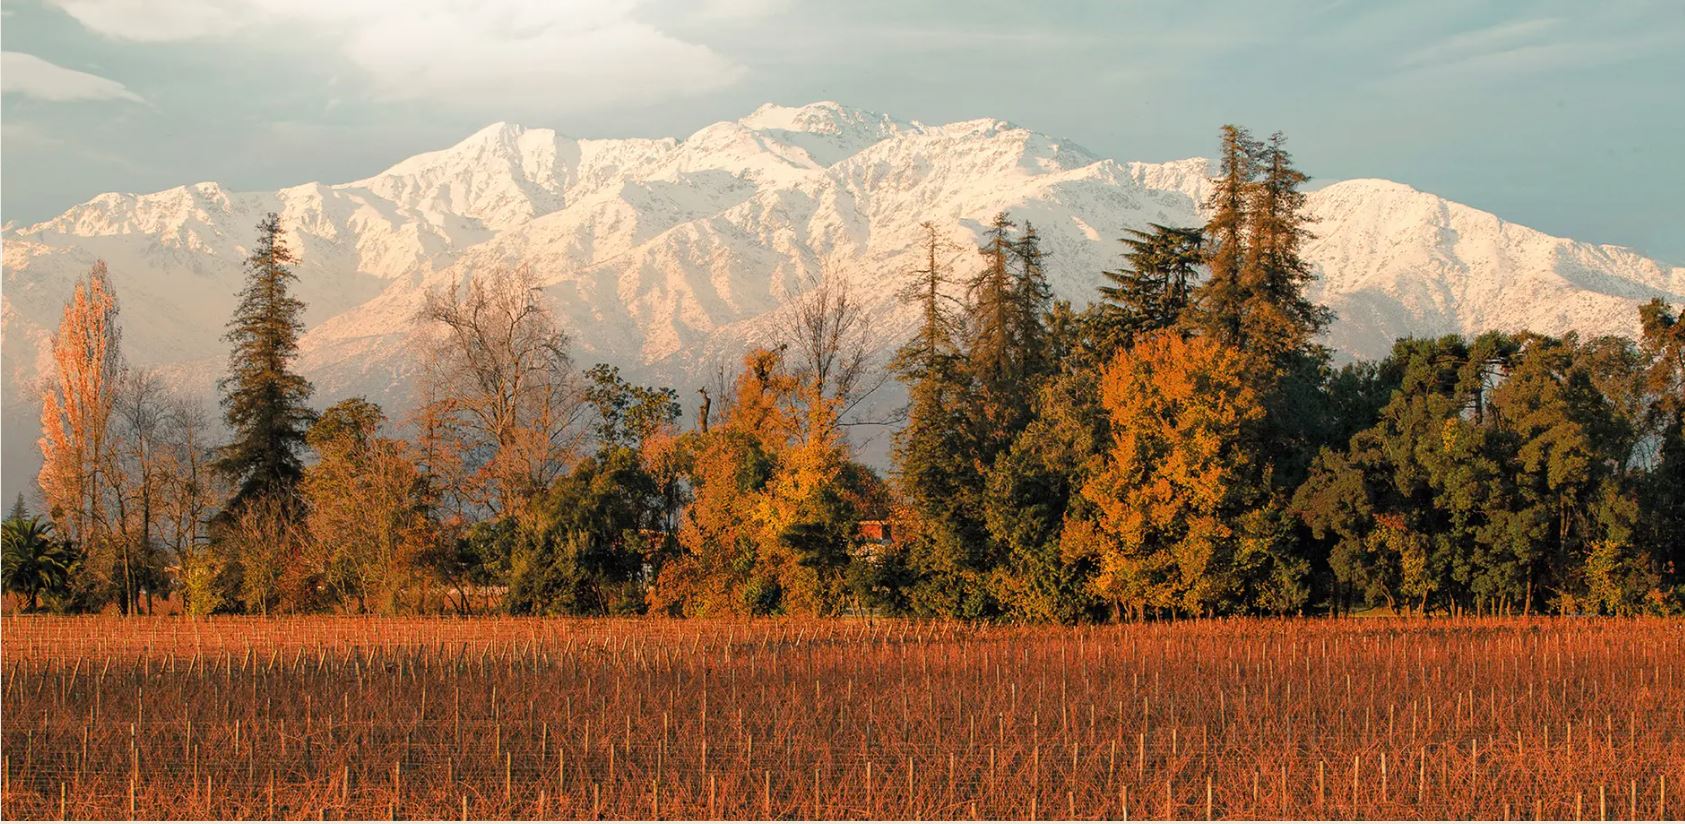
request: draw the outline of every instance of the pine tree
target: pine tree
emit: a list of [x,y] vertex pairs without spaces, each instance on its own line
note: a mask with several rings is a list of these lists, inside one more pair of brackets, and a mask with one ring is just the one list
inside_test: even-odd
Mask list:
[[983,265],[970,281],[971,296],[967,366],[976,394],[975,411],[979,461],[986,467],[1005,449],[1028,422],[1037,386],[1050,369],[1045,315],[1051,302],[1051,291],[1043,266],[1044,258],[1037,231],[1029,224],[1016,239],[1009,234],[1015,225],[1004,212],[995,217],[981,250]]
[[259,239],[246,263],[247,281],[224,339],[232,344],[229,360],[229,375],[220,382],[225,420],[235,439],[221,450],[217,466],[240,485],[226,512],[234,514],[258,498],[271,498],[290,507],[302,474],[301,454],[313,415],[305,404],[313,391],[310,383],[292,370],[303,325],[304,304],[289,294],[289,285],[296,277],[288,266],[297,260],[285,244],[279,217],[273,212],[258,224]]
[[[982,481],[979,468],[969,363],[958,338],[962,324],[948,296],[953,280],[934,224],[924,223],[924,267],[913,271],[901,298],[918,308],[922,322],[917,335],[899,350],[890,367],[909,390],[907,422],[893,437],[896,480],[911,513],[909,534],[919,577],[909,585],[913,611],[923,614],[979,614],[983,609],[979,574],[987,537],[979,516]],[[991,281],[972,281],[973,290],[984,288],[996,308],[1005,308],[1006,236],[1003,228],[996,234]]]
[[1245,253],[1242,280],[1246,298],[1242,327],[1245,344],[1258,350],[1270,360],[1279,362],[1309,348],[1331,319],[1331,312],[1306,298],[1304,292],[1315,275],[1300,251],[1308,236],[1305,194],[1299,189],[1309,178],[1292,165],[1291,155],[1285,149],[1286,136],[1277,131],[1258,151],[1255,163],[1259,177],[1251,191],[1250,244]]
[[890,367],[905,379],[915,380],[924,375],[932,374],[940,368],[940,362],[953,357],[956,349],[955,337],[958,326],[950,293],[953,288],[951,268],[945,259],[949,246],[943,242],[935,225],[926,220],[920,224],[924,262],[922,266],[911,271],[908,281],[899,294],[902,301],[917,306],[920,321],[917,333],[897,351]]
[[1045,317],[1051,305],[1052,290],[1045,273],[1045,252],[1041,249],[1039,232],[1027,221],[1020,236],[1011,246],[1014,264],[1012,286],[1013,309],[1012,318],[1016,376],[1026,390],[1051,370],[1050,351]]
[[1239,346],[1244,344],[1244,330],[1242,322],[1247,294],[1244,269],[1249,256],[1251,207],[1260,144],[1243,128],[1230,124],[1221,128],[1220,172],[1205,205],[1211,215],[1205,229],[1209,276],[1197,292],[1190,314],[1192,325],[1218,337],[1224,343]]
[[1014,337],[1015,315],[1019,308],[1015,299],[1011,266],[1014,253],[1010,231],[1015,226],[1006,213],[999,213],[985,234],[985,244],[979,249],[984,264],[969,282],[971,299],[968,328],[968,373],[975,377],[977,429],[985,452],[982,457],[985,463],[1006,443],[1019,421],[1014,411],[1022,400],[1014,395],[1018,387]]
[[1135,335],[1173,326],[1187,309],[1198,268],[1203,262],[1203,229],[1170,227],[1150,223],[1150,231],[1130,230],[1121,241],[1125,246],[1126,268],[1101,272],[1110,283],[1099,288],[1104,303],[1102,316],[1109,327],[1109,344],[1113,347],[1128,347]]

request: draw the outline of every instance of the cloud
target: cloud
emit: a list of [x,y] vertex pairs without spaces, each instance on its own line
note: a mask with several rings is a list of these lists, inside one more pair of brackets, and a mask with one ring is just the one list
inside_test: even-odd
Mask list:
[[[389,99],[441,100],[476,107],[501,108],[532,105],[535,100],[552,109],[586,109],[616,103],[641,103],[726,87],[744,76],[744,67],[706,46],[672,36],[639,16],[645,0],[490,0],[476,3],[453,0],[191,0],[161,4],[147,0],[53,0],[87,29],[115,39],[145,42],[232,40],[263,26],[297,25],[338,45],[344,58],[366,72],[377,95]],[[734,14],[769,13],[776,5],[736,0],[721,5]]]
[[27,96],[43,100],[59,102],[89,100],[121,100],[133,102],[145,102],[118,81],[63,67],[27,53],[7,51],[0,54],[0,92]]
[[1460,32],[1406,54],[1399,62],[1400,67],[1410,68],[1447,65],[1466,61],[1486,59],[1536,44],[1558,26],[1561,21],[1553,18],[1541,18],[1506,22],[1475,30]]
[[1506,22],[1479,29],[1460,32],[1403,55],[1396,63],[1398,71],[1390,80],[1411,83],[1428,81],[1466,85],[1484,80],[1524,77],[1541,73],[1560,72],[1619,63],[1657,53],[1674,53],[1679,47],[1679,34],[1666,28],[1638,29],[1601,29],[1556,18],[1538,18]]

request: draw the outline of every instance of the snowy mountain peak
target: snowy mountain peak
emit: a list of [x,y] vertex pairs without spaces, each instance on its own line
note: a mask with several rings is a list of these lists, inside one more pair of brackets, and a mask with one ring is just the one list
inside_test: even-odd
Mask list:
[[797,107],[791,107],[770,103],[764,104],[737,122],[749,129],[835,135],[862,135],[886,137],[908,125],[882,114],[844,106],[834,101],[819,101]]

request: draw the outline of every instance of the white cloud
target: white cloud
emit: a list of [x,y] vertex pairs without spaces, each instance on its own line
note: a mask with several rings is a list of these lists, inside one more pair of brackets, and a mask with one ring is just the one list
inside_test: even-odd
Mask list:
[[[537,99],[550,109],[584,109],[611,103],[644,102],[724,87],[743,77],[744,68],[705,45],[682,40],[637,17],[641,0],[486,0],[174,0],[54,0],[62,9],[91,30],[115,39],[152,42],[234,38],[262,25],[300,24],[338,44],[345,58],[366,71],[377,93],[386,98],[433,99],[478,107],[530,106]],[[734,11],[773,9],[773,5],[730,3]]]
[[226,34],[254,20],[255,4],[237,0],[49,0],[90,30],[115,39],[143,42],[167,42]]
[[1553,18],[1540,18],[1510,21],[1479,29],[1460,32],[1404,55],[1398,64],[1408,68],[1453,64],[1464,61],[1477,60],[1523,48],[1548,40],[1561,21]]
[[116,81],[96,75],[63,67],[27,53],[7,51],[0,54],[0,92],[27,96],[49,101],[120,100],[143,102],[141,98]]

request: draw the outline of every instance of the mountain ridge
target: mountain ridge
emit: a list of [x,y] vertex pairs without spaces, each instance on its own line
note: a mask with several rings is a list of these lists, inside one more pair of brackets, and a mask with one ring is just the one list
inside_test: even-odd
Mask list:
[[[44,345],[73,282],[98,258],[107,259],[123,308],[126,353],[134,363],[159,368],[184,390],[208,398],[225,356],[219,337],[241,280],[240,264],[261,214],[277,210],[300,257],[298,294],[308,305],[300,365],[318,387],[318,404],[362,393],[398,412],[408,403],[408,330],[422,293],[486,267],[525,263],[540,273],[550,304],[574,338],[576,361],[617,363],[638,379],[689,387],[749,345],[773,339],[793,298],[822,274],[845,279],[863,298],[885,355],[912,322],[893,297],[913,255],[920,220],[934,220],[958,247],[973,246],[991,215],[1003,209],[1038,226],[1057,294],[1081,303],[1091,300],[1101,271],[1118,265],[1118,236],[1149,223],[1196,224],[1212,170],[1202,157],[1152,163],[1101,158],[1078,144],[990,117],[933,126],[823,101],[800,106],[764,105],[743,118],[711,124],[680,138],[581,139],[507,122],[493,123],[449,147],[403,159],[369,177],[338,184],[310,182],[269,192],[233,192],[211,181],[146,194],[103,194],[33,226],[9,226],[4,232],[5,442],[5,494],[12,495],[32,474],[35,418],[30,388],[44,363]],[[1375,357],[1399,335],[1529,327],[1545,333],[1634,334],[1637,303],[1651,296],[1685,300],[1685,271],[1622,248],[1560,239],[1399,183],[1365,179],[1334,182],[1309,193],[1309,211],[1318,218],[1305,252],[1320,276],[1312,295],[1340,313],[1326,340],[1346,355]]]

